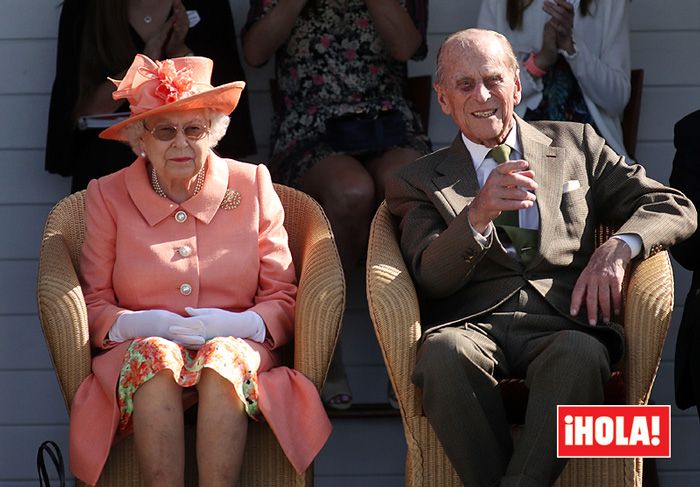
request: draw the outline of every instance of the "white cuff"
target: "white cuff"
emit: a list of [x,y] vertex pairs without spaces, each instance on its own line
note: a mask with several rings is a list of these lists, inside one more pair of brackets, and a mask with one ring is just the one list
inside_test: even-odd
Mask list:
[[615,234],[610,238],[616,238],[623,241],[630,247],[631,253],[631,258],[635,258],[641,252],[642,244],[641,238],[639,235],[630,233],[626,233],[622,234]]
[[257,329],[256,333],[249,338],[253,341],[260,343],[264,342],[266,338],[266,327],[264,321],[258,313],[248,310],[254,315],[254,319],[257,325]]
[[468,225],[476,242],[483,248],[488,246],[490,236],[494,227],[492,222],[486,228],[484,234],[479,233],[471,224],[467,218]]

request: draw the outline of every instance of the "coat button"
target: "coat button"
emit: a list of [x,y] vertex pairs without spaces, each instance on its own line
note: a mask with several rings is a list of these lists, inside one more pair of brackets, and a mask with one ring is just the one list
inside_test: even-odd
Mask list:
[[192,290],[192,289],[191,285],[187,283],[183,283],[180,287],[180,290],[181,294],[186,296],[191,294]]
[[174,217],[175,219],[178,223],[182,223],[186,221],[188,217],[186,212],[181,210],[177,212],[176,212]]
[[189,257],[192,253],[192,249],[191,247],[187,245],[183,245],[178,249],[178,253],[183,257]]

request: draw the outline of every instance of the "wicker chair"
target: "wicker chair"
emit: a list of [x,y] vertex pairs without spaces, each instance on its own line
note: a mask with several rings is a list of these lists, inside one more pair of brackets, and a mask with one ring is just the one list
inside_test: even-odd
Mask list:
[[[376,214],[371,229],[367,261],[367,293],[370,313],[391,380],[398,397],[407,445],[406,474],[406,486],[459,486],[460,481],[422,410],[419,390],[411,383],[411,375],[415,361],[417,343],[421,335],[419,308],[415,288],[400,251],[397,227],[384,202]],[[625,289],[625,312],[624,323],[627,341],[627,352],[623,364],[624,387],[627,404],[640,405],[648,403],[670,321],[673,304],[673,276],[667,252],[659,252],[635,266]],[[570,461],[556,485],[593,487],[624,486],[642,487],[642,458],[626,459],[576,459]]]
[[[332,353],[339,335],[345,299],[345,281],[329,224],[319,205],[304,193],[279,185],[275,185],[285,210],[285,226],[289,235],[289,243],[299,282],[296,310],[296,329],[293,350],[293,366],[304,374],[320,389],[325,379]],[[59,202],[50,214],[45,227],[41,249],[38,278],[38,306],[42,326],[68,410],[79,385],[91,371],[91,362],[86,309],[80,285],[76,274],[81,246],[84,236],[84,192],[78,192]],[[268,426],[251,422],[239,486],[309,486],[313,484],[313,466],[298,476],[287,460]],[[131,437],[113,447],[98,486],[142,486]],[[196,485],[196,467],[193,437],[195,428],[187,426],[186,485]]]

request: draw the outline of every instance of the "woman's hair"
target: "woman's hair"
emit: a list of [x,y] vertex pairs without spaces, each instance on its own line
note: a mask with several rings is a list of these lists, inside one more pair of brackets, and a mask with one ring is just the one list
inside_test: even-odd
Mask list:
[[[214,148],[225,134],[230,121],[230,117],[220,112],[209,109],[204,109],[204,115],[209,121],[209,144],[210,148]],[[123,129],[127,137],[130,146],[135,154],[140,155],[139,142],[145,132],[144,120],[142,119],[128,125]]]
[[86,13],[82,32],[79,73],[80,92],[75,109],[75,115],[82,114],[82,108],[92,96],[99,85],[104,82],[107,76],[114,76],[128,68],[138,51],[133,41],[128,16],[128,0],[91,0],[86,2]]
[[[519,30],[522,28],[523,16],[523,12],[532,4],[533,0],[507,0],[507,9],[506,14],[509,25],[512,30]],[[596,0],[580,0],[579,7],[579,12],[582,16],[591,15],[592,13],[591,8],[593,3],[598,1]],[[626,1],[624,0],[612,0],[615,1]]]

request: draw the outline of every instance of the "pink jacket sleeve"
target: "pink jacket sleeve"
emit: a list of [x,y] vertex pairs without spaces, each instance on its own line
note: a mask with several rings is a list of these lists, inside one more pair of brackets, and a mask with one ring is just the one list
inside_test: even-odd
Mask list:
[[284,225],[284,209],[274,188],[267,168],[262,164],[257,166],[256,173],[259,201],[259,226],[258,247],[260,262],[258,288],[254,306],[250,309],[260,315],[264,321],[268,331],[268,339],[274,349],[289,342],[293,336],[295,300],[297,287],[294,266],[288,244],[288,237]]
[[107,341],[107,336],[111,327],[123,309],[117,306],[117,301],[114,293],[112,277],[115,259],[116,245],[116,224],[103,196],[99,181],[94,180],[89,183],[86,196],[85,213],[86,236],[82,247],[80,262],[80,277],[87,308],[91,343],[96,348],[110,348],[117,345]]

